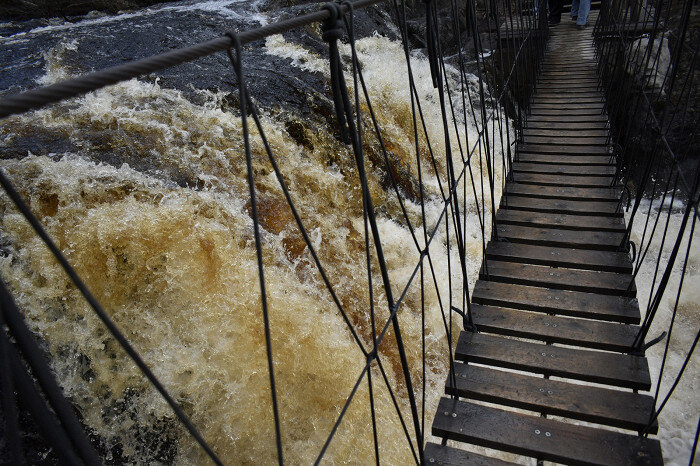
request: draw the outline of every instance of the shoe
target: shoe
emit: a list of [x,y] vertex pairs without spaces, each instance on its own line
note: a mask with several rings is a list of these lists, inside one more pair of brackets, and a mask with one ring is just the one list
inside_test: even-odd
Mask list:
[[583,30],[587,28],[587,24],[582,25],[578,25],[578,23],[576,26],[578,30]]
[[559,24],[561,20],[559,19],[550,18],[548,21],[548,24],[551,28],[551,26],[555,26]]
[[579,16],[571,16],[571,20],[573,21],[577,21],[578,17]]

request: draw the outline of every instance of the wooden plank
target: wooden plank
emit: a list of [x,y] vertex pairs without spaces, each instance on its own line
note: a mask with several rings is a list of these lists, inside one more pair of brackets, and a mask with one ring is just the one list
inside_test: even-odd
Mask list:
[[526,127],[523,132],[525,137],[532,136],[564,137],[573,138],[586,138],[590,137],[607,138],[609,132],[605,129],[586,129],[576,128],[574,131],[562,129],[550,129],[532,128]]
[[[567,164],[562,164],[540,163],[527,161],[521,160],[512,164],[512,169],[517,172],[546,174],[581,177],[582,176],[611,177],[616,174],[616,168],[608,164],[602,165],[590,165],[585,167]],[[568,159],[575,159],[575,156]],[[608,179],[608,183],[612,182]]]
[[547,67],[543,67],[540,77],[544,79],[552,80],[561,79],[581,79],[597,77],[596,73],[586,69],[576,69],[564,70],[551,66]]
[[[595,66],[595,53],[587,54],[581,50],[581,53],[576,53],[576,55],[555,52],[547,54],[545,61],[547,59],[561,63],[573,63],[575,64],[584,63]],[[576,35],[572,35],[570,43],[578,45],[577,50],[578,52],[580,47],[582,47],[585,42],[576,39]],[[590,54],[590,58],[586,58],[584,57]]]
[[567,83],[557,80],[551,81],[541,81],[537,83],[536,94],[532,97],[532,101],[540,99],[539,97],[560,99],[565,98],[589,98],[596,97],[598,102],[603,100],[601,92],[596,83],[592,83],[581,86],[573,86],[576,82]]
[[595,321],[550,315],[486,305],[472,304],[472,311],[473,320],[479,332],[483,332],[542,341],[548,343],[556,343],[580,347],[625,353],[629,351],[639,330],[639,326],[608,322]]
[[636,324],[640,322],[640,312],[636,298],[620,296],[602,295],[591,293],[538,287],[483,280],[477,280],[473,292],[472,301],[477,304],[507,307],[513,309],[517,309],[590,319],[594,319],[631,324]]
[[576,57],[549,55],[542,61],[543,65],[550,65],[558,69],[582,68],[591,69],[591,68],[596,69],[596,66],[593,55],[590,56],[588,61],[585,56],[577,53]]
[[607,115],[601,113],[587,114],[577,114],[571,113],[563,114],[560,112],[556,112],[543,110],[528,116],[528,125],[539,122],[544,122],[561,124],[586,122],[597,123],[606,123],[608,120]]
[[592,76],[596,76],[597,69],[594,65],[583,63],[575,64],[559,63],[551,61],[544,61],[542,64],[542,75],[547,76],[547,75],[554,76],[555,74],[560,75],[564,73],[568,74],[577,72],[581,74],[586,74]]
[[569,147],[563,148],[554,144],[523,143],[518,145],[517,150],[522,151],[536,153],[546,153],[555,154],[564,152],[571,155],[611,155],[606,147],[595,146],[589,147]]
[[590,89],[594,89],[598,90],[598,84],[599,80],[595,77],[572,80],[548,79],[542,77],[537,81],[537,85],[546,88],[552,88],[557,91],[562,92],[566,92],[571,89],[577,90],[579,89],[583,89],[587,91]]
[[598,87],[598,83],[597,79],[592,79],[586,82],[585,80],[581,79],[568,82],[559,80],[546,80],[540,79],[537,84],[537,92],[533,97],[534,100],[542,93],[542,95],[555,95],[560,97],[577,95],[582,94],[588,94],[594,92],[600,93],[601,91]]
[[525,122],[525,128],[530,129],[549,129],[559,131],[578,131],[591,129],[602,130],[607,130],[607,124],[605,119],[598,121],[566,122],[556,121],[529,120]]
[[546,246],[550,246],[607,251],[617,251],[625,237],[624,233],[616,232],[607,232],[584,230],[568,230],[545,227],[536,227],[515,225],[497,224],[498,239],[506,239],[511,242],[521,244],[530,244]]
[[[645,428],[654,405],[653,397],[629,392],[598,387],[573,384],[562,381],[540,378],[478,366],[464,364],[457,362],[455,366],[455,374],[454,383],[449,375],[446,384],[446,393],[462,397],[523,409],[621,428],[639,431]],[[658,432],[658,422],[652,426],[652,433]]]
[[538,92],[533,96],[533,99],[538,99],[542,96],[557,97],[557,98],[578,96],[585,95],[587,96],[595,94],[599,99],[603,98],[600,90],[597,85],[597,80],[592,80],[588,83],[580,84],[580,80],[568,82],[556,80],[550,81],[538,81]]
[[465,465],[480,466],[506,466],[515,464],[495,458],[483,456],[472,452],[428,442],[425,447],[424,452],[424,457],[427,461],[427,464],[432,464],[448,466],[461,466]]
[[480,274],[480,278],[507,283],[546,287],[553,289],[557,289],[588,292],[593,293],[632,297],[636,296],[636,288],[633,275],[601,271],[582,270],[511,262],[505,262],[494,260],[487,260]]
[[530,108],[532,113],[535,114],[548,109],[563,112],[586,112],[583,114],[602,113],[605,108],[605,104],[602,102],[578,102],[574,99],[567,99],[567,102],[552,102],[542,101],[535,99],[532,103]]
[[550,376],[554,376],[641,390],[649,390],[651,383],[647,360],[643,357],[614,353],[568,348],[529,342],[508,338],[464,331],[460,334],[455,353],[455,358],[462,361],[532,372]]
[[574,79],[551,79],[541,78],[537,81],[537,85],[542,89],[556,93],[562,92],[566,93],[570,91],[581,92],[596,92],[600,94],[603,92],[599,86],[599,80],[595,77],[588,77],[590,78]]
[[663,461],[660,444],[658,440],[589,427],[569,424],[537,416],[531,416],[447,398],[441,398],[432,428],[433,435],[486,447],[560,463],[614,466],[623,465],[662,465]]
[[[534,212],[557,213],[575,215],[622,217],[623,213],[617,211],[617,201],[586,201],[572,200],[550,199],[540,199],[518,196],[508,195],[501,198],[501,206],[505,207],[509,209],[530,211]],[[542,175],[532,175],[535,176],[544,176]]]
[[620,252],[616,253],[586,250],[527,245],[517,245],[504,242],[490,241],[486,249],[486,255],[488,259],[532,264],[575,269],[594,270],[627,274],[632,274],[632,264],[627,253]]
[[572,107],[562,108],[544,108],[540,106],[534,105],[530,109],[530,114],[533,116],[547,116],[558,117],[560,121],[566,121],[574,116],[600,116],[604,114],[602,107],[592,108],[576,108]]
[[540,186],[536,185],[511,182],[506,185],[506,194],[509,194],[537,198],[575,200],[598,201],[611,201],[618,202],[622,190],[618,187],[597,188],[577,187],[559,187],[553,188],[549,186]]
[[549,144],[557,146],[567,146],[565,150],[569,148],[568,146],[608,146],[608,141],[606,137],[594,136],[589,137],[581,136],[570,136],[566,135],[552,136],[539,136],[525,133],[524,136],[524,143],[531,144]]
[[[550,94],[546,95],[539,95],[532,99],[532,104],[557,108],[572,106],[581,106],[585,104],[586,108],[603,108],[604,102],[600,96],[594,96],[586,94],[561,94],[559,95]],[[591,104],[598,104],[596,105],[589,105]]]
[[592,95],[589,93],[567,94],[540,94],[535,97],[531,103],[540,105],[539,104],[551,106],[573,105],[584,104],[603,104],[604,102],[600,95]]
[[610,166],[614,166],[614,160],[609,156],[601,156],[603,155],[594,156],[576,155],[572,156],[567,154],[548,154],[521,152],[516,155],[516,160],[522,162],[541,163],[545,164],[566,165],[585,166],[589,165]]
[[606,176],[573,176],[523,172],[516,170],[511,171],[513,181],[526,184],[533,184],[560,187],[582,187],[601,188],[610,187],[613,178]]
[[498,224],[515,225],[530,227],[542,227],[555,228],[564,230],[587,231],[600,231],[622,233],[626,231],[624,220],[619,217],[602,217],[558,214],[539,212],[522,211],[506,209],[499,209],[497,213],[496,218]]

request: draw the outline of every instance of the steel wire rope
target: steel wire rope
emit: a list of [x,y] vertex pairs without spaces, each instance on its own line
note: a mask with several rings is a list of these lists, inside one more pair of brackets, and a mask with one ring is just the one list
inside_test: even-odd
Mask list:
[[252,160],[249,131],[247,121],[248,117],[246,85],[243,72],[241,43],[237,34],[228,33],[237,55],[235,60],[231,48],[226,50],[238,80],[239,100],[246,166],[247,178],[251,208],[251,215],[253,222],[253,229],[256,252],[257,265],[264,329],[265,345],[273,413],[278,464],[284,464],[279,410],[277,396],[277,391],[274,370],[274,362],[265,277],[264,273],[263,254],[260,230],[260,225]]
[[[674,304],[664,347],[664,351],[655,390],[653,406],[657,406],[662,381],[669,351],[670,343],[672,336],[682,289],[684,281],[691,250],[696,222],[693,220],[688,237],[688,243],[681,271],[679,283]],[[653,409],[645,430],[648,432],[654,421],[655,413]]]
[[10,361],[12,348],[5,330],[5,308],[4,299],[0,303],[0,373],[4,374],[0,379],[0,393],[2,396],[1,405],[4,422],[3,423],[4,430],[7,440],[9,457],[12,462],[16,464],[22,464],[22,440],[19,434],[19,425],[18,410],[15,395],[15,384]]

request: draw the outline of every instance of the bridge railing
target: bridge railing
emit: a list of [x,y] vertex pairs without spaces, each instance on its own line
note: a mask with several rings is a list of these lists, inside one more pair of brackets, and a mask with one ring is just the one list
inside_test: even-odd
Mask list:
[[[252,221],[259,282],[240,284],[244,287],[259,286],[269,386],[278,463],[284,463],[286,428],[280,417],[279,391],[285,389],[275,376],[274,328],[270,320],[265,259],[268,252],[261,225],[252,150],[253,126],[304,244],[308,257],[363,358],[357,377],[316,455],[317,464],[323,458],[360,386],[367,382],[375,462],[380,463],[379,426],[375,411],[373,388],[382,383],[388,391],[406,437],[406,446],[416,463],[421,463],[426,431],[426,317],[439,313],[443,326],[444,359],[450,364],[449,376],[454,378],[452,367],[453,344],[460,319],[464,328],[473,328],[469,299],[468,227],[478,227],[482,252],[493,229],[495,209],[513,157],[513,147],[519,139],[527,104],[547,35],[546,17],[522,14],[521,0],[492,1],[483,9],[474,1],[466,2],[467,14],[460,16],[457,1],[439,7],[436,0],[425,2],[425,39],[435,99],[439,102],[442,133],[432,134],[426,127],[408,39],[405,2],[393,1],[390,9],[400,31],[403,46],[416,161],[412,164],[419,188],[419,220],[411,219],[406,210],[407,195],[398,187],[382,136],[382,122],[376,118],[355,47],[353,11],[381,2],[377,0],[359,0],[355,2],[328,3],[316,12],[249,31],[231,33],[210,41],[3,98],[0,102],[0,119],[21,114],[116,83],[225,50],[235,71],[243,138],[241,151],[245,154],[249,212]],[[266,137],[265,126],[246,83],[246,43],[319,21],[329,44],[331,85],[343,154],[353,156],[362,200],[364,249],[356,261],[366,262],[366,276],[345,279],[366,280],[369,299],[365,307],[372,330],[364,332],[353,322],[295,203],[275,154]],[[12,295],[33,290],[11,289],[3,283],[0,343],[2,370],[2,404],[11,459],[23,462],[15,392],[28,404],[39,428],[60,459],[70,463],[98,463],[99,441],[86,435],[68,400],[63,396]],[[59,244],[51,237],[6,171],[0,170],[0,182],[10,200],[44,243],[109,332],[171,407],[173,412],[210,459],[219,465],[223,462],[194,421],[157,376],[112,316],[112,310],[104,308],[76,271]],[[406,283],[396,283],[385,258],[384,245],[368,180],[364,148],[371,137],[379,145],[399,211],[412,240],[405,248],[413,250],[412,274]],[[408,312],[406,299],[409,294],[420,303],[410,310],[421,315],[420,356],[406,354],[400,316]],[[437,220],[427,218],[424,176],[435,177],[440,208]],[[398,376],[394,378],[382,362],[388,353],[399,353]],[[470,74],[467,62],[467,44],[463,44],[461,31],[467,29],[477,74]],[[450,23],[457,32],[454,44],[442,43],[440,29]],[[338,52],[338,40],[346,40],[352,52],[346,65]],[[439,309],[426,309],[425,293],[435,293]],[[470,140],[468,124],[476,125],[477,137]],[[492,53],[499,41],[509,53]],[[376,287],[384,297],[381,303],[372,295]],[[378,307],[383,307],[384,320],[379,320]],[[448,61],[444,50],[456,51]]]
[[[600,84],[605,92],[610,123],[611,152],[617,161],[617,179],[623,189],[619,207],[626,212],[628,228],[620,249],[631,253],[635,267],[634,274],[638,285],[641,308],[646,310],[641,329],[635,341],[634,352],[652,348],[651,356],[659,369],[655,391],[655,412],[650,413],[649,427],[657,419],[669,402],[690,362],[700,334],[697,315],[683,315],[684,308],[698,309],[691,290],[698,286],[693,266],[698,253],[694,238],[698,212],[700,161],[700,143],[697,132],[700,103],[698,96],[698,33],[696,25],[698,11],[697,2],[686,0],[679,2],[612,1],[603,2],[594,33],[599,63]],[[682,358],[669,367],[671,353],[681,354]],[[678,329],[679,321],[685,322],[685,328]],[[698,441],[696,429],[693,456]],[[683,403],[681,395],[674,402]]]

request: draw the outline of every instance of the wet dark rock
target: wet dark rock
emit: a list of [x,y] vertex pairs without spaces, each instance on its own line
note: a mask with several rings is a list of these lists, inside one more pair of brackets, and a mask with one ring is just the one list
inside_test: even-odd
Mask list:
[[0,147],[0,159],[8,159],[12,158],[19,159],[26,157],[30,153],[34,155],[41,155],[46,156],[52,154],[60,154],[68,152],[75,152],[77,148],[67,137],[58,133],[37,128],[37,129],[30,134],[23,134],[14,138],[12,145],[5,147]]
[[7,20],[23,20],[35,18],[70,17],[84,15],[92,11],[98,11],[110,13],[116,13],[122,10],[134,10],[162,2],[162,0],[30,0],[7,0],[0,5],[0,19]]

